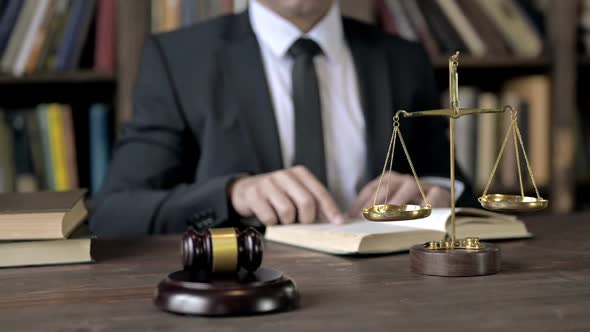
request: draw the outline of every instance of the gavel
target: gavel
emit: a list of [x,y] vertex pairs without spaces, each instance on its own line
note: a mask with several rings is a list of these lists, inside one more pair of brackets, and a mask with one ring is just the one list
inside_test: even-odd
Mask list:
[[185,232],[181,241],[181,251],[182,263],[185,270],[198,273],[233,273],[237,272],[242,268],[249,272],[253,272],[260,267],[262,261],[263,249],[262,235],[253,228],[248,228],[240,232],[234,228],[215,228],[201,232],[191,229]]

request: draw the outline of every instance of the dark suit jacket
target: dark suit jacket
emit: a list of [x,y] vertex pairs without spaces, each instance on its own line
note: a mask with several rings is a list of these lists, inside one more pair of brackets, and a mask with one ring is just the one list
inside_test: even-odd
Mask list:
[[[90,223],[93,233],[105,237],[122,237],[161,233],[181,232],[200,215],[207,213],[213,216],[205,226],[217,226],[231,222],[233,213],[228,200],[227,185],[235,177],[244,173],[263,173],[283,168],[275,119],[257,40],[251,28],[247,13],[218,18],[177,31],[150,37],[145,44],[134,94],[134,111],[133,118],[120,139],[104,187],[94,201],[95,209]],[[399,109],[411,111],[437,108],[439,104],[432,68],[427,55],[419,45],[388,35],[375,27],[344,18],[343,23],[346,38],[355,62],[367,131],[368,178],[374,178],[381,172],[392,128],[392,114]],[[402,130],[419,176],[449,176],[449,149],[447,141],[447,123],[445,118],[424,117],[417,119],[402,119]],[[407,173],[411,172],[400,150],[394,162],[395,170]]]

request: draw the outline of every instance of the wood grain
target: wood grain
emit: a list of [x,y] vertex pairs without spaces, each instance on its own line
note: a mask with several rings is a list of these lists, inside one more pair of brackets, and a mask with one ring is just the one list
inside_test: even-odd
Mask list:
[[157,309],[152,303],[155,287],[167,274],[180,268],[178,246],[179,236],[164,237],[134,241],[95,241],[94,252],[98,264],[0,270],[0,330],[81,331],[250,331],[416,331],[423,330],[454,331],[455,327],[475,331],[488,328],[498,331],[590,331],[588,308],[590,301],[590,244],[587,240],[590,229],[590,212],[586,214],[542,217],[530,216],[526,218],[530,231],[536,236],[532,239],[498,243],[502,250],[502,273],[474,278],[445,278],[424,276],[410,273],[408,254],[360,258],[338,257],[272,244],[267,246],[263,265],[283,271],[296,282],[302,296],[299,310],[274,315],[223,319],[194,318],[168,314]]

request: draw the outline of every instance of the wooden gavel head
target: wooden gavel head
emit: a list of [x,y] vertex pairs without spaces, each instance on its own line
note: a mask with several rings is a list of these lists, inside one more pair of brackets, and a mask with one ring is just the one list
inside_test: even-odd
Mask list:
[[263,251],[263,245],[262,236],[259,232],[252,228],[248,228],[241,232],[234,228],[218,228],[200,232],[190,229],[184,233],[181,242],[181,250],[182,262],[184,269],[194,272],[215,273],[230,273],[239,271],[242,268],[249,272],[253,272],[260,267],[262,261]]

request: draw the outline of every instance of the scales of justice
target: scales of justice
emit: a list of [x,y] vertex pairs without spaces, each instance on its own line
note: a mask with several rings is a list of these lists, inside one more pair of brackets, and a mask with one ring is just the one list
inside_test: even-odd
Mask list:
[[[440,116],[449,117],[450,162],[451,220],[450,239],[430,242],[413,246],[410,251],[410,263],[412,271],[421,274],[440,276],[474,276],[491,274],[499,272],[501,264],[500,248],[492,244],[480,242],[478,238],[472,237],[461,239],[456,239],[455,224],[455,120],[463,116],[487,113],[503,113],[510,111],[511,121],[483,194],[478,200],[483,208],[494,211],[513,212],[529,212],[541,210],[548,206],[548,201],[540,196],[528,159],[517,120],[517,111],[509,105],[498,109],[460,109],[458,95],[458,65],[459,51],[449,58],[449,79],[450,109],[443,109],[412,112],[401,110],[397,111],[393,119],[393,130],[380,180],[375,195],[373,205],[364,209],[362,214],[366,220],[377,222],[386,222],[424,218],[429,216],[432,209],[425,196],[404,141],[400,128],[400,117]],[[387,170],[392,170],[395,147],[397,139],[399,139],[425,205],[396,205],[386,204],[389,191],[389,175],[386,180],[386,192],[384,204],[377,204],[377,199]],[[513,136],[520,189],[520,195],[487,194],[510,136]],[[536,197],[525,196],[520,159],[519,147],[526,165],[526,170],[536,193]]]

